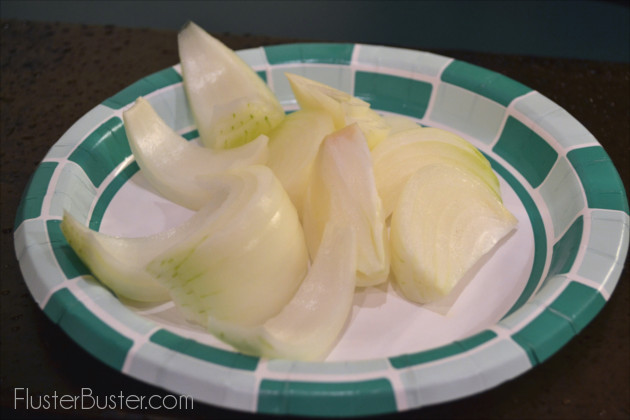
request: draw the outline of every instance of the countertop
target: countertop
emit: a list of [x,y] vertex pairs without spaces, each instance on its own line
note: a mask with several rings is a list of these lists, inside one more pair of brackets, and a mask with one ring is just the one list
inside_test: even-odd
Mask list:
[[[96,360],[76,344],[39,309],[26,288],[13,248],[13,227],[16,209],[29,178],[48,150],[74,122],[100,102],[141,78],[178,62],[176,33],[172,31],[68,24],[52,24],[1,20],[1,182],[0,186],[1,220],[1,374],[0,378],[2,417],[45,416],[53,413],[40,411],[14,411],[14,389],[27,387],[33,395],[52,393],[79,395],[81,387],[90,387],[96,395],[112,395],[124,390],[127,394],[148,395],[166,392],[125,376]],[[630,418],[630,276],[627,260],[615,292],[601,311],[589,325],[551,358],[522,375],[488,391],[455,401],[396,414],[390,418]],[[627,189],[630,184],[630,68],[628,64],[550,58],[485,54],[472,52],[434,50],[434,52],[475,64],[506,75],[542,93],[572,114],[598,139],[613,160]],[[297,41],[290,39],[220,33],[215,35],[233,49],[238,49]],[[92,411],[54,413],[72,417],[168,418],[180,414],[175,412]],[[243,414],[198,403],[193,412],[182,413],[187,417],[241,418]]]

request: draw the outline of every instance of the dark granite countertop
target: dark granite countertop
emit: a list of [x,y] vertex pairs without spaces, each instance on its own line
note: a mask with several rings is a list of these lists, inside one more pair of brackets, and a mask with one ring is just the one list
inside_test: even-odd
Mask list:
[[[32,394],[50,394],[54,388],[59,394],[78,395],[82,387],[90,387],[95,394],[112,395],[124,390],[127,394],[152,395],[163,391],[120,374],[96,360],[77,345],[43,314],[31,297],[24,283],[13,249],[13,226],[17,205],[29,178],[47,151],[74,122],[99,103],[142,77],[172,65],[178,61],[176,34],[171,31],[10,21],[2,20],[1,25],[1,178],[0,191],[2,240],[0,277],[1,327],[1,402],[3,418],[26,414],[43,416],[49,412],[13,412],[14,388],[28,388]],[[624,271],[612,297],[595,319],[576,337],[547,361],[517,378],[485,392],[456,401],[398,414],[396,418],[630,418],[630,276],[626,259]],[[627,190],[630,183],[630,66],[626,64],[547,58],[484,54],[460,51],[433,51],[502,73],[542,93],[572,114],[595,136],[608,152],[619,171]],[[295,40],[263,37],[214,34],[233,49],[290,42]],[[79,416],[137,418],[178,416],[173,412],[102,412],[57,412],[74,418]],[[215,417],[241,418],[243,414],[196,404],[194,412],[183,413],[188,417]]]

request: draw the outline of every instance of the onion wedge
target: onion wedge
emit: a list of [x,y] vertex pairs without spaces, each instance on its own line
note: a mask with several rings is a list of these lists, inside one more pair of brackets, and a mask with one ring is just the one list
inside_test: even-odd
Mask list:
[[370,150],[387,137],[390,127],[379,114],[370,108],[370,104],[356,97],[327,85],[295,74],[285,73],[298,103],[302,109],[311,110],[320,110],[328,113],[333,119],[336,129],[341,129],[346,126],[356,123],[364,134]]
[[389,251],[385,221],[383,216],[381,200],[377,192],[372,167],[371,156],[364,136],[357,124],[352,124],[327,136],[322,143],[313,171],[304,201],[303,222],[304,230],[311,258],[316,258],[325,227],[329,223],[351,226],[357,237],[357,286],[371,286],[385,282],[389,272]]
[[170,128],[156,112],[146,99],[138,98],[133,106],[123,113],[124,125],[132,153],[144,176],[155,189],[166,198],[175,203],[193,210],[201,208],[209,198],[210,192],[196,181],[197,176],[206,176],[217,174],[229,169],[256,164],[264,164],[268,157],[268,137],[261,135],[251,142],[236,148],[225,150],[214,150],[202,147],[185,139]]
[[249,65],[242,60],[236,53],[191,21],[178,34],[178,46],[184,85],[188,100],[202,143],[208,148],[221,149],[235,147],[246,143],[256,138],[261,134],[266,134],[284,119],[284,110],[271,90]]
[[259,164],[229,171],[203,180],[211,192],[211,199],[186,222],[162,233],[140,238],[115,237],[91,230],[81,225],[66,212],[60,227],[72,248],[97,278],[119,296],[141,301],[162,301],[171,298],[185,317],[204,326],[209,315],[243,325],[258,324],[279,312],[294,295],[308,269],[308,253],[296,210],[279,182],[270,169]]
[[168,247],[171,242],[174,231],[170,231],[147,238],[121,238],[107,235],[92,230],[78,222],[71,214],[65,211],[60,228],[70,246],[81,260],[90,270],[94,276],[104,284],[118,296],[141,302],[162,302],[170,299],[169,291],[152,276],[144,270],[144,266],[154,257]]
[[389,136],[372,150],[374,173],[379,194],[383,201],[384,212],[386,217],[390,215],[404,186],[411,175],[421,168],[430,164],[442,162],[464,167],[475,174],[484,182],[500,197],[499,182],[488,161],[473,145],[457,135],[442,129],[429,127],[416,127],[402,130]]
[[310,361],[324,359],[340,334],[351,311],[355,286],[356,260],[356,244],[353,232],[351,228],[328,225],[325,230],[320,250],[312,264],[307,275],[294,296],[278,315],[271,318],[259,326],[245,327],[225,322],[209,317],[208,330],[243,353],[270,358]]
[[414,302],[428,303],[446,296],[474,263],[491,249],[516,226],[517,220],[504,206],[495,191],[473,173],[460,166],[440,163],[425,166],[413,174],[404,187],[391,218],[390,240],[392,251],[392,269],[397,283],[405,297]]
[[196,230],[155,257],[147,266],[147,271],[168,288],[177,307],[187,319],[205,327],[208,316],[242,325],[257,325],[278,313],[291,299],[307,272],[309,260],[303,232],[294,206],[275,175],[267,166],[253,165],[204,179],[212,194],[225,197],[221,205],[203,219],[197,222]]
[[269,156],[267,164],[274,172],[286,190],[297,209],[301,215],[303,199],[317,154],[324,137],[334,131],[332,119],[328,114],[321,111],[299,110],[287,115],[279,126],[269,133]]

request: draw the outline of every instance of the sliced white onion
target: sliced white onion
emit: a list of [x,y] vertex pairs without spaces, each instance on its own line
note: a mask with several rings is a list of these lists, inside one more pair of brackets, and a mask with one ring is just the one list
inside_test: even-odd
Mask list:
[[286,190],[296,207],[300,215],[301,213],[303,199],[311,174],[314,161],[324,137],[334,131],[333,121],[330,115],[322,111],[299,110],[286,116],[279,126],[269,133],[269,158],[267,164],[274,172]]
[[233,170],[204,180],[214,194],[224,194],[225,200],[215,211],[199,223],[195,231],[154,258],[147,266],[148,272],[169,289],[173,300],[186,318],[203,326],[210,315],[218,319],[242,325],[257,325],[278,313],[292,297],[306,274],[309,261],[303,233],[296,210],[279,181],[267,166],[254,165]]
[[392,270],[403,294],[410,300],[421,303],[431,302],[446,296],[475,262],[490,250],[517,225],[517,220],[503,205],[495,191],[471,172],[460,166],[441,163],[428,165],[418,170],[407,182],[392,213],[390,235],[392,251]]
[[71,246],[96,277],[118,295],[141,301],[164,301],[170,296],[187,319],[205,326],[208,315],[243,325],[258,324],[279,312],[292,297],[305,275],[308,267],[308,253],[296,210],[278,180],[267,166],[253,165],[202,180],[211,192],[211,199],[186,222],[163,233],[141,238],[112,237],[89,229],[81,225],[67,213],[60,227]]
[[78,222],[70,213],[65,212],[60,227],[63,234],[71,247],[84,264],[88,267],[93,275],[120,297],[143,302],[160,302],[170,300],[169,290],[144,268],[154,258],[176,243],[193,235],[204,222],[208,218],[226,201],[226,194],[213,194],[202,208],[183,224],[163,232],[145,237],[123,237],[113,236],[92,230]]
[[320,250],[312,264],[306,277],[294,296],[281,312],[261,325],[250,327],[244,327],[210,317],[208,321],[208,329],[215,335],[244,353],[262,357],[298,360],[321,360],[327,355],[340,334],[351,311],[355,287],[356,259],[356,243],[353,230],[347,227],[328,225],[325,230]]
[[362,131],[370,149],[385,139],[389,132],[390,128],[380,115],[370,108],[370,104],[356,97],[327,85],[295,74],[285,73],[290,83],[292,90],[301,109],[326,111],[333,119],[337,130],[349,125],[356,123]]
[[210,192],[196,181],[196,176],[217,174],[229,169],[255,164],[264,164],[268,157],[268,139],[264,134],[249,143],[232,149],[222,150],[215,150],[202,147],[185,139],[169,127],[144,98],[138,98],[133,106],[123,113],[124,125],[132,153],[144,176],[154,188],[166,198],[178,204],[193,210],[201,208],[209,198]]
[[319,249],[324,230],[328,222],[352,227],[357,237],[357,286],[375,285],[386,281],[389,270],[389,248],[387,244],[387,235],[380,197],[377,192],[372,166],[371,156],[364,136],[358,125],[353,124],[331,134],[324,139],[314,166],[304,203],[303,222],[305,234],[311,257],[315,258]]
[[266,134],[284,119],[284,111],[276,97],[263,80],[233,51],[194,23],[190,22],[178,34],[178,46],[184,84],[189,104],[199,132],[202,143],[209,148],[219,149],[235,147],[247,143],[262,134]]
[[496,194],[500,197],[499,182],[488,161],[474,146],[461,137],[442,129],[427,127],[415,127],[402,130],[389,136],[372,150],[375,177],[378,191],[383,201],[384,212],[387,218],[391,213],[406,182],[413,173],[426,165],[442,162],[464,167],[476,174],[480,179],[487,183]]

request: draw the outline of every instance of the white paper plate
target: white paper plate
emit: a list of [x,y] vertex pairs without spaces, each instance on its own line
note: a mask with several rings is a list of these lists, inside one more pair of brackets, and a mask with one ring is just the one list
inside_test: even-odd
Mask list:
[[316,79],[367,100],[379,112],[405,114],[425,125],[447,128],[470,140],[488,157],[499,176],[506,206],[520,219],[518,229],[470,275],[470,283],[446,317],[403,300],[390,287],[370,288],[356,294],[351,322],[325,362],[309,363],[260,359],[239,354],[199,328],[183,321],[172,304],[142,307],[121,302],[92,277],[70,249],[58,227],[64,208],[90,227],[106,233],[135,236],[161,231],[186,219],[191,213],[163,199],[146,183],[130,153],[121,114],[139,96],[145,96],[169,125],[190,139],[197,136],[182,85],[178,65],[150,75],[98,105],[73,125],[51,149],[35,172],[23,196],[15,224],[15,247],[23,275],[36,302],[70,337],[101,361],[129,376],[212,405],[251,412],[328,416],[350,416],[395,412],[459,398],[489,389],[532,368],[555,353],[596,315],[610,297],[619,278],[628,248],[628,203],[623,185],[610,159],[595,138],[567,112],[542,95],[502,75],[466,63],[430,53],[377,46],[345,44],[292,44],[239,51],[240,55],[268,82],[288,111],[298,108],[283,73],[288,71]]

